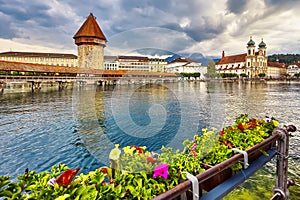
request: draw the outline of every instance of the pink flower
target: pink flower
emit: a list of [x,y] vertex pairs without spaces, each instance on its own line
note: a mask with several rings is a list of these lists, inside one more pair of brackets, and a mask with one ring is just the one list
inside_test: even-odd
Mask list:
[[196,157],[196,152],[193,151],[193,155],[195,159]]
[[159,176],[163,177],[165,179],[169,178],[168,177],[168,170],[169,166],[166,164],[159,164],[158,166],[154,168],[153,178],[155,178]]
[[191,149],[191,151],[195,151],[196,147],[196,143],[194,143]]

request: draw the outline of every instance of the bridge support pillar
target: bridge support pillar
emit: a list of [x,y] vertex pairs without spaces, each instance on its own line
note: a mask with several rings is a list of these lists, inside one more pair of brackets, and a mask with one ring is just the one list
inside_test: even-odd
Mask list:
[[31,88],[32,92],[36,92],[40,91],[41,87],[41,82],[29,81],[31,84]]
[[58,87],[59,91],[63,90],[63,89],[67,88],[67,82],[65,81],[57,81],[58,83]]
[[1,96],[4,92],[4,88],[5,82],[0,82],[0,94]]

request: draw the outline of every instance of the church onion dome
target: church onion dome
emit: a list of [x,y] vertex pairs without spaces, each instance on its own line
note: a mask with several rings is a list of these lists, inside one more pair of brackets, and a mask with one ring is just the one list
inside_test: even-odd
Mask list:
[[260,44],[259,43],[259,48],[265,48],[266,46],[267,45],[263,42],[263,38]]
[[255,44],[256,43],[252,40],[252,36],[251,35],[249,42],[246,44],[249,46],[254,46]]

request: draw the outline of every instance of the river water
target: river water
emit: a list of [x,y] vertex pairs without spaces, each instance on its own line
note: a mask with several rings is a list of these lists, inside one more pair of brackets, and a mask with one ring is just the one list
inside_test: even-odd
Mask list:
[[[277,118],[280,126],[293,124],[297,127],[300,123],[300,83],[272,82],[265,83],[251,82],[181,82],[176,83],[97,87],[93,86],[76,87],[60,91],[45,91],[38,93],[19,93],[3,94],[0,99],[0,175],[10,175],[14,177],[22,173],[27,168],[39,171],[49,170],[52,165],[63,163],[67,164],[70,168],[80,167],[84,173],[104,165],[108,165],[108,155],[114,144],[147,146],[147,150],[158,151],[162,145],[171,147],[175,149],[182,149],[182,140],[190,139],[204,127],[219,128],[232,124],[238,115],[246,113],[251,117],[263,118],[267,116]],[[264,169],[235,191],[236,195],[245,196],[245,190],[254,193],[265,191],[270,188],[259,191],[253,183],[257,183],[262,180],[261,175],[269,184],[275,184],[274,178],[275,162],[274,160],[263,168]],[[290,141],[289,173],[291,177],[300,183],[300,171],[298,167],[300,163],[300,139],[299,132],[295,132]],[[297,199],[299,194],[299,184],[290,188],[292,199]]]

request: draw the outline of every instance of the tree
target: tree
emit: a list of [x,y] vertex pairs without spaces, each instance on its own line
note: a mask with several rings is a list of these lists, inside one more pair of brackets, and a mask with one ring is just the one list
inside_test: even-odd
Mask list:
[[260,73],[257,75],[261,78],[266,76],[266,74],[264,73]]
[[217,76],[215,65],[215,62],[213,60],[209,60],[207,66],[207,75],[209,78],[213,78]]

